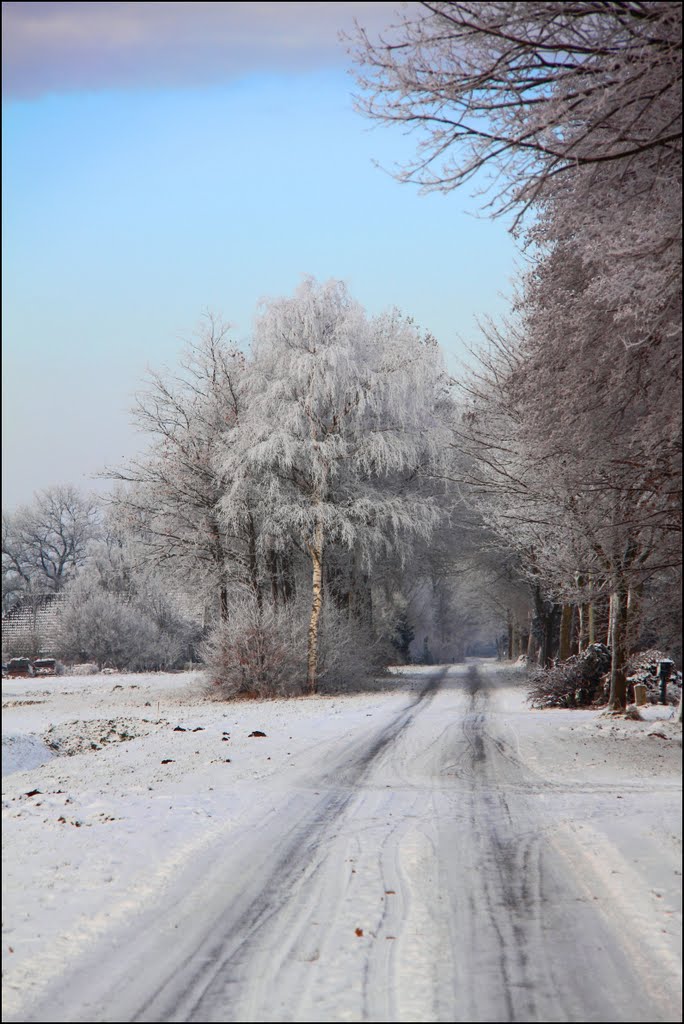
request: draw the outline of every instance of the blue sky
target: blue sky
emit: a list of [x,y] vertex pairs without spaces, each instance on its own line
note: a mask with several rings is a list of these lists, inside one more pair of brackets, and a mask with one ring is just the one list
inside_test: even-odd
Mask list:
[[372,313],[396,305],[436,335],[455,370],[462,340],[477,345],[476,317],[504,312],[516,251],[503,223],[475,217],[479,204],[464,194],[420,196],[414,186],[400,185],[373,160],[388,168],[413,152],[416,140],[389,129],[370,125],[352,109],[349,60],[335,33],[354,14],[375,28],[391,18],[391,4],[306,4],[280,4],[263,31],[272,4],[52,4],[3,4],[5,51],[3,55],[3,507],[27,501],[35,489],[65,481],[92,488],[91,475],[138,450],[145,442],[132,430],[128,411],[147,367],[171,366],[207,309],[235,325],[234,339],[247,346],[254,312],[261,297],[291,293],[304,274],[345,279],[353,293]]

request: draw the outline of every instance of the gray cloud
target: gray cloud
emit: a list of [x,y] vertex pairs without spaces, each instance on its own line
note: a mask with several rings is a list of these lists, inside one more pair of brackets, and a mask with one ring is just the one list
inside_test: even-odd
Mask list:
[[338,31],[352,28],[355,17],[369,30],[380,30],[394,20],[395,3],[369,2],[237,2],[101,3],[79,2],[3,2],[3,92],[7,98],[34,98],[46,93],[117,88],[157,88],[204,85],[226,81],[253,71],[293,71],[345,64],[347,56],[338,39]]

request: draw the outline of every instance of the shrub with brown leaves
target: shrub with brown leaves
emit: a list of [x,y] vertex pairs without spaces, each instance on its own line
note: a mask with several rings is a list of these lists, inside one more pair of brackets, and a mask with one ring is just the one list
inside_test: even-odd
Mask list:
[[602,693],[602,676],[610,669],[611,659],[610,649],[602,644],[593,644],[580,654],[546,669],[538,668],[530,674],[528,688],[528,701],[534,708],[565,707],[575,707],[591,705]]

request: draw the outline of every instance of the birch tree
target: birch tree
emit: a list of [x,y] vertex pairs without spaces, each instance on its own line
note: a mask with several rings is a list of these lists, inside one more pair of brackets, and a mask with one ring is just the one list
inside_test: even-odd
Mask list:
[[249,412],[249,429],[243,434],[243,473],[261,478],[265,492],[262,546],[276,550],[294,536],[309,555],[311,576],[311,600],[307,648],[307,687],[316,689],[320,617],[324,595],[324,556],[335,547],[354,553],[359,563],[370,570],[377,555],[406,545],[412,536],[429,534],[441,515],[435,499],[419,489],[420,474],[429,474],[439,457],[437,406],[446,399],[446,382],[435,341],[422,336],[412,323],[393,312],[370,320],[338,280],[320,284],[308,278],[292,297],[268,302],[256,326],[254,345],[254,389]]

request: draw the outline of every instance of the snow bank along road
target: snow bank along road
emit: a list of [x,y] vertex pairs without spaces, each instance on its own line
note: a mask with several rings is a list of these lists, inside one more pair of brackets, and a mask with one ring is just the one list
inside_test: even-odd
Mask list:
[[[481,662],[397,678],[396,692],[224,706],[170,698],[145,735],[8,776],[5,796],[10,892],[3,953],[7,962],[6,1021],[679,1021],[679,748],[672,739],[639,731],[629,739],[592,712],[533,712],[525,707],[519,674]],[[117,712],[133,707],[130,694],[119,693]],[[61,716],[75,709],[63,692]],[[57,901],[45,890],[57,885]]]

